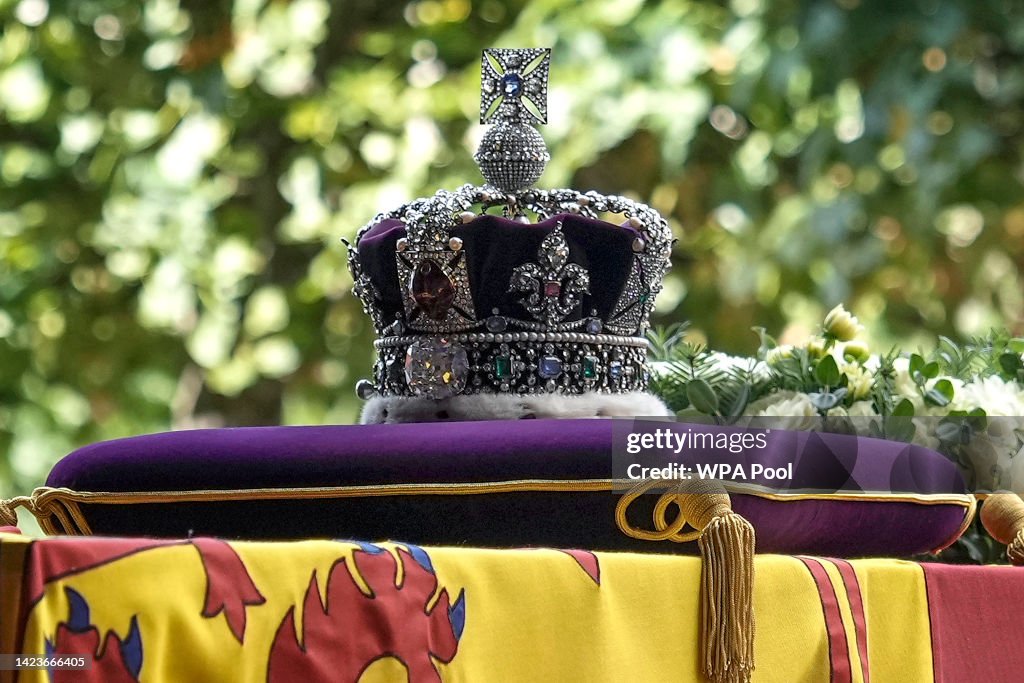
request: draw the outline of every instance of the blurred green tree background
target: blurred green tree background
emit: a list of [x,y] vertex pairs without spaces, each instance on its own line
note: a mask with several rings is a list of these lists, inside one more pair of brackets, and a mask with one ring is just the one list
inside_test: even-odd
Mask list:
[[351,387],[371,366],[370,328],[352,296],[341,243],[376,212],[421,194],[480,180],[471,157],[480,133],[477,117],[480,49],[489,46],[553,46],[551,123],[542,129],[554,156],[541,184],[622,193],[642,199],[668,215],[679,238],[675,270],[659,300],[659,323],[692,318],[693,332],[720,350],[750,354],[756,349],[753,324],[796,338],[841,300],[866,322],[874,345],[929,345],[937,332],[962,337],[999,325],[1022,332],[1024,244],[1024,3],[1020,0],[755,0],[711,1],[423,0],[401,3],[366,0],[0,0],[0,495],[29,492],[59,457],[83,443],[144,432],[209,425],[349,422],[359,409]]

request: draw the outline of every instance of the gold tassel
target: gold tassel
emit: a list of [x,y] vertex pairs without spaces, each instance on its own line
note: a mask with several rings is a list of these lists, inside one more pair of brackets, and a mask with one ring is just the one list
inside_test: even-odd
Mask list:
[[[638,538],[684,542],[697,539],[702,561],[701,590],[701,634],[702,672],[711,683],[749,683],[754,666],[753,574],[754,570],[755,533],[749,522],[732,511],[730,498],[720,482],[705,480],[689,480],[681,483],[659,499],[655,506],[655,532],[634,528],[626,518],[626,510],[631,502],[644,492],[665,482],[643,482],[621,498],[616,511],[617,524],[625,534]],[[664,518],[668,507],[673,505],[678,508],[680,515],[670,523]],[[698,533],[681,532],[685,525],[693,527]]]
[[35,517],[42,531],[49,535],[63,534],[90,533],[89,528],[76,503],[62,498],[68,489],[53,489],[46,487],[39,487],[29,496],[17,496],[7,500],[0,499],[0,526],[17,526],[18,522],[17,508],[22,507]]
[[1011,563],[1016,566],[1024,565],[1024,503],[1019,495],[1012,493],[990,494],[983,502],[980,515],[983,524],[991,536],[996,540],[1007,545],[1007,556]]
[[13,500],[11,501],[0,499],[0,526],[11,526],[16,527],[18,523],[18,518],[13,505]]

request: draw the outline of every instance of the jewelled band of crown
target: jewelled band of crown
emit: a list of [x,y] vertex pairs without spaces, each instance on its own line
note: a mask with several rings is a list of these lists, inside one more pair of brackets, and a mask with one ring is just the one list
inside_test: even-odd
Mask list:
[[645,361],[648,345],[644,338],[572,333],[518,333],[502,334],[476,333],[455,335],[445,338],[408,336],[384,338],[375,343],[378,353],[374,374],[376,391],[385,396],[424,396],[435,399],[443,399],[457,394],[504,393],[534,394],[545,393],[581,394],[585,392],[620,393],[645,390],[649,377]]

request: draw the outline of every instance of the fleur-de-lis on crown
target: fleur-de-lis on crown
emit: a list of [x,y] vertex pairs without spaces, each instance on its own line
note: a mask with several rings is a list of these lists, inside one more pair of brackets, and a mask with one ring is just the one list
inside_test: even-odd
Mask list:
[[481,63],[481,99],[480,122],[484,124],[494,122],[528,122],[531,118],[541,123],[547,123],[547,94],[551,48],[529,48],[525,49],[485,49]]
[[582,266],[568,262],[569,248],[562,231],[562,226],[559,222],[554,231],[545,237],[538,251],[538,263],[526,263],[514,268],[509,287],[514,291],[528,292],[521,304],[534,318],[552,326],[561,321],[579,305],[581,295],[589,293],[589,274]]

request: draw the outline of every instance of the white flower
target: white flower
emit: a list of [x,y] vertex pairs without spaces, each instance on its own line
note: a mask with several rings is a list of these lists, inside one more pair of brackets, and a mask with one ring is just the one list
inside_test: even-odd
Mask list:
[[765,362],[770,366],[776,366],[780,361],[793,357],[793,346],[788,344],[784,344],[775,347],[768,350],[765,357]]
[[751,407],[760,411],[758,415],[777,416],[816,416],[817,412],[807,395],[801,392],[787,391],[778,391],[763,398],[754,403]]
[[897,403],[904,398],[908,398],[915,407],[915,415],[945,416],[954,410],[970,410],[974,408],[964,408],[964,383],[958,378],[943,375],[924,381],[924,391],[926,392],[934,388],[936,384],[942,381],[948,381],[953,386],[953,400],[947,406],[937,406],[925,403],[922,393],[911,376],[909,369],[909,359],[905,357],[898,357],[893,362],[894,377],[893,381],[894,389],[893,404]]
[[870,351],[867,343],[859,340],[851,340],[842,345],[842,354],[843,358],[850,361],[864,362],[870,358]]
[[778,428],[796,430],[810,430],[814,425],[818,415],[817,411],[806,394],[798,392],[786,391],[780,391],[758,400],[750,406],[751,412],[757,417],[786,418],[770,421],[774,426],[777,422]]
[[[952,402],[944,406],[938,406],[930,404],[919,406],[916,415],[925,415],[939,417],[945,417],[954,409]],[[954,377],[944,376],[940,376],[925,382],[925,391],[932,390],[937,383],[944,380],[949,382],[953,388],[954,401],[961,392],[964,386],[962,381]]]
[[852,403],[846,411],[850,420],[850,424],[858,435],[871,435],[871,424],[878,424],[879,415],[875,410],[872,402],[867,400],[860,400]]
[[[719,352],[710,352],[707,363],[718,371],[727,372],[738,370],[749,371],[752,379],[759,381],[767,380],[770,375],[767,365],[763,362],[747,357],[732,356]],[[653,376],[659,377],[670,376],[673,371],[674,363],[663,361],[651,361],[648,365]]]
[[670,375],[672,371],[672,364],[664,361],[650,361],[648,364],[649,369],[653,377],[661,377]]
[[[987,428],[983,431],[974,431],[964,449],[969,471],[973,473],[974,479],[973,484],[980,491],[1014,490],[1024,492],[1024,451],[1021,447],[1020,435],[1024,432],[1024,418],[997,417],[987,419]],[[927,424],[934,426],[939,424],[938,419],[930,419]]]
[[915,432],[912,441],[916,444],[920,445],[932,450],[938,450],[940,445],[940,441],[933,431],[938,424],[938,420],[919,417],[916,417],[911,420],[915,426]]
[[997,491],[1005,488],[1009,483],[1009,473],[1013,452],[1007,452],[1006,447],[979,435],[975,435],[966,449],[970,467],[973,471],[975,489],[979,491]]
[[1014,417],[990,416],[987,421],[986,435],[992,440],[1002,445],[1009,452],[1016,452],[1019,442],[1018,435],[1024,432],[1024,417]]
[[848,410],[848,414],[852,417],[874,417],[878,415],[871,401],[861,400],[853,403]]
[[917,406],[922,405],[922,400],[916,384],[911,377],[909,370],[909,359],[904,357],[900,357],[893,360],[893,367],[895,374],[893,379],[894,389],[897,396],[894,397],[894,403],[898,403],[899,399],[906,398]]
[[861,334],[864,330],[863,326],[859,323],[857,318],[848,312],[842,304],[839,304],[826,315],[824,322],[824,326],[825,332],[840,341],[849,341],[854,339]]
[[846,376],[848,381],[847,388],[852,398],[856,400],[862,399],[868,396],[871,392],[874,382],[874,378],[872,374],[857,364],[853,363],[844,363],[840,365],[841,372]]
[[715,365],[716,369],[726,372],[737,370],[741,370],[749,372],[753,380],[767,380],[770,375],[769,369],[765,363],[752,358],[747,357],[731,356],[727,354],[719,352],[712,352],[710,355],[711,360]]
[[822,358],[826,353],[825,340],[819,337],[815,337],[808,339],[804,346],[811,358]]
[[1024,416],[1024,393],[1016,382],[1007,382],[997,376],[991,376],[976,379],[966,384],[956,391],[949,409],[969,411],[981,407],[989,416]]

